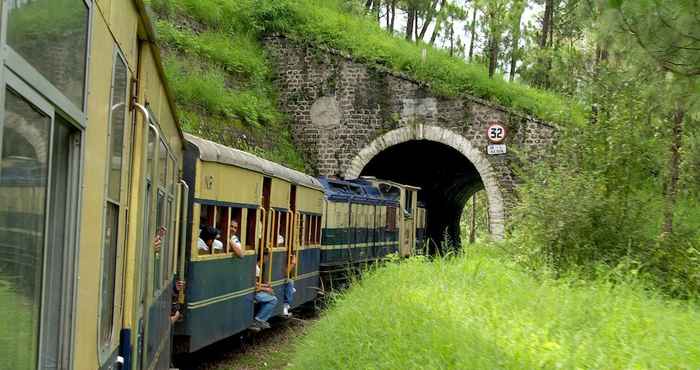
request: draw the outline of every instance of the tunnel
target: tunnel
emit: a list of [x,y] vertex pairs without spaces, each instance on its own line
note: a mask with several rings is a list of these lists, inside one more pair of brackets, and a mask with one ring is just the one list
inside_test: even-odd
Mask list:
[[411,140],[388,147],[377,154],[362,168],[361,176],[371,176],[420,187],[419,199],[426,207],[428,218],[428,236],[434,243],[430,242],[430,249],[434,251],[436,247],[440,247],[447,236],[452,245],[461,246],[460,220],[466,201],[476,192],[484,188],[483,182],[476,168],[463,154],[449,146],[438,142],[426,140]]

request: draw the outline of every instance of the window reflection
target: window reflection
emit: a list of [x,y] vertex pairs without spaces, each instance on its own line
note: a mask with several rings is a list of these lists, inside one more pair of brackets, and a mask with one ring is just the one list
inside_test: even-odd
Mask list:
[[7,34],[7,43],[77,106],[82,109],[85,80],[88,19],[88,10],[83,0],[11,0],[6,2],[9,10],[9,18]]
[[46,189],[47,184],[50,118],[38,111],[12,91],[7,91],[0,171],[0,318],[0,350],[0,369],[36,368],[41,295]]

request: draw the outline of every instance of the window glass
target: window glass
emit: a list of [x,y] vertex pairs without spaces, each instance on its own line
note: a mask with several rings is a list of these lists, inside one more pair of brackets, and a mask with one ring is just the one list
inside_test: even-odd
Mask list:
[[168,160],[167,175],[167,191],[171,194],[175,194],[175,188],[174,186],[175,182],[175,178],[174,174],[175,170],[175,163],[173,158],[169,156]]
[[115,202],[120,203],[121,176],[123,159],[123,150],[125,123],[127,108],[126,100],[128,81],[128,77],[127,68],[121,57],[117,56],[114,69],[114,79],[111,92],[112,98],[110,109],[110,152],[108,164],[108,197]]
[[88,17],[88,8],[82,0],[11,0],[6,2],[9,10],[9,19],[7,33],[7,43],[78,107],[82,109],[85,82]]
[[247,222],[246,229],[246,236],[244,241],[246,250],[255,250],[255,243],[257,239],[256,235],[257,217],[257,209],[251,208],[247,210],[246,224]]
[[162,275],[161,266],[162,255],[167,248],[168,244],[165,220],[166,213],[165,204],[166,206],[165,195],[160,189],[157,193],[156,206],[156,233],[153,237],[154,241],[158,237],[160,237],[160,247],[154,255],[152,275],[153,283],[153,287],[152,291],[153,295],[157,294],[161,284]]
[[42,285],[42,273],[44,246],[44,230],[46,190],[47,183],[50,118],[36,110],[24,100],[11,91],[7,91],[0,171],[0,311],[3,317],[0,326],[0,362],[5,369],[37,368],[38,335]]
[[149,129],[149,133],[147,153],[147,177],[149,180],[153,180],[154,163],[153,159],[155,154],[154,152],[155,148],[154,149],[155,143],[155,135],[153,131]]
[[101,297],[100,336],[99,338],[101,346],[109,346],[112,332],[113,321],[116,266],[117,250],[119,210],[117,205],[107,201],[106,210],[105,228],[103,238],[102,267]]
[[65,297],[72,297],[73,287],[73,246],[68,244],[69,235],[68,224],[70,217],[68,210],[68,203],[75,194],[75,190],[70,181],[75,178],[75,169],[71,162],[74,133],[69,124],[63,120],[60,116],[56,116],[53,136],[52,153],[52,181],[50,189],[51,204],[49,217],[48,244],[44,295],[44,304],[42,318],[42,362],[39,367],[43,369],[57,369],[68,368],[69,346],[71,342],[71,328],[72,300]]
[[168,155],[166,146],[162,140],[159,144],[159,161],[158,165],[159,179],[159,186],[163,187],[166,185],[167,173],[168,169],[167,168]]

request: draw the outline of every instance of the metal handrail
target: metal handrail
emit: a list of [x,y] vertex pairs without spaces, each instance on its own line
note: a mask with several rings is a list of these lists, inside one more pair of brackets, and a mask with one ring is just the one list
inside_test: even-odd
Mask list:
[[[185,279],[185,263],[187,243],[186,240],[186,233],[188,225],[189,209],[188,210],[189,196],[189,187],[184,180],[180,180],[180,184],[183,188],[181,198],[181,217],[182,217],[180,225],[180,250],[178,270],[178,279],[184,281]],[[184,289],[180,289],[178,293],[178,301],[180,304],[184,304],[185,296]]]

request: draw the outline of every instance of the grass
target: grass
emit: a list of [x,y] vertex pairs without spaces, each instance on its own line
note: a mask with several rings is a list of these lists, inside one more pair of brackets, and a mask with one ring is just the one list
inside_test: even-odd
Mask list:
[[243,150],[302,171],[309,168],[292,141],[288,126],[278,109],[272,81],[272,72],[255,32],[245,25],[253,5],[250,1],[234,1],[152,0],[151,5],[158,16],[156,28],[164,56],[165,71],[174,92],[183,129],[187,132]]
[[470,251],[469,255],[429,262],[421,259],[414,259],[373,271],[341,297],[299,345],[292,367],[298,369],[401,369],[405,368],[438,369],[604,368],[609,369],[654,369],[658,368],[695,369],[700,367],[700,308],[694,303],[666,299],[646,290],[632,279],[615,285],[606,281],[584,282],[573,279],[554,279],[544,276],[534,277],[491,248],[479,247]]

